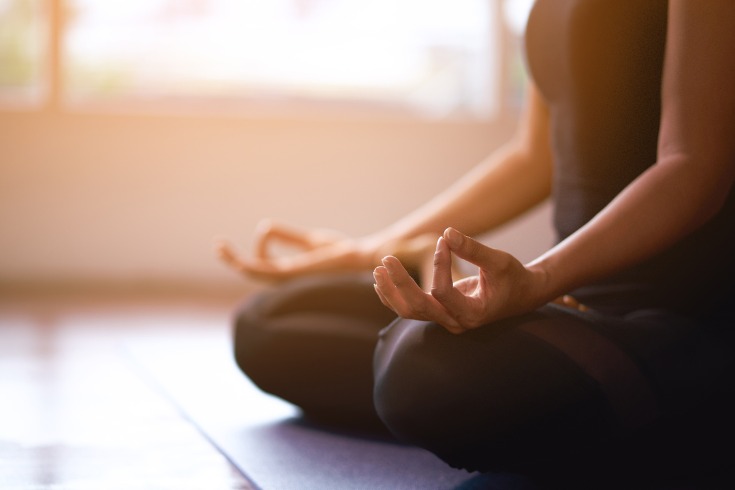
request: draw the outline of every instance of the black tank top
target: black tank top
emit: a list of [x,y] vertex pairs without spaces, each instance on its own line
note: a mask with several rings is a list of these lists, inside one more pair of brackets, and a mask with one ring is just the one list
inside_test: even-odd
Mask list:
[[[554,205],[554,225],[560,241],[587,222],[639,174],[656,162],[660,112],[660,97],[667,22],[667,0],[538,0],[530,15],[526,32],[526,55],[531,75],[549,106],[555,167],[552,197]],[[701,315],[714,309],[721,310],[735,304],[735,194],[731,191],[724,207],[714,219],[673,247],[654,258],[598,283],[572,293],[599,310],[622,314],[642,308],[664,308],[690,315]],[[628,241],[637,239],[629,236],[619,238]]]

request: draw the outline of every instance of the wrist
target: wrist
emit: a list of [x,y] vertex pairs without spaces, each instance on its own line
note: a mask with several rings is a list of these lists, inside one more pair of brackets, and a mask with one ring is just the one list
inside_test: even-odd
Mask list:
[[406,268],[417,270],[423,268],[427,258],[433,257],[439,233],[426,233],[421,235],[410,237],[382,232],[364,237],[359,242],[358,247],[361,251],[365,262],[377,266],[381,264],[381,260],[386,256],[391,255],[397,257]]
[[390,246],[396,240],[391,238],[384,232],[378,232],[365,236],[356,240],[356,248],[360,256],[360,261],[366,269],[370,269],[379,266],[383,257],[392,254],[392,249],[396,247]]
[[541,261],[535,261],[525,266],[531,277],[529,290],[527,296],[532,304],[532,309],[538,308],[553,300],[561,294],[556,291],[553,282],[553,275],[548,265]]

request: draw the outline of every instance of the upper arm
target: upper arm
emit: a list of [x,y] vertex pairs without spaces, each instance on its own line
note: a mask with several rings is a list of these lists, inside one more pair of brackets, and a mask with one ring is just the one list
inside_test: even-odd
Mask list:
[[658,154],[658,162],[675,162],[696,166],[696,172],[708,192],[714,193],[720,202],[727,196],[735,176],[735,3],[731,0],[671,0],[669,4],[669,21],[662,93],[662,112]]
[[538,171],[546,173],[550,179],[553,163],[553,158],[550,139],[550,121],[548,108],[543,98],[534,84],[530,82],[527,88],[525,106],[520,118],[514,141],[516,149],[525,155],[528,164]]

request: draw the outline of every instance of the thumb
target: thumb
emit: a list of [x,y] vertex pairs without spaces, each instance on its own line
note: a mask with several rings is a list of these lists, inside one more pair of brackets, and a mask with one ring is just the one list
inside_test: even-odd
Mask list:
[[450,250],[458,257],[482,268],[486,268],[493,265],[497,255],[497,251],[461,233],[455,229],[450,227],[445,230],[443,236],[449,246]]

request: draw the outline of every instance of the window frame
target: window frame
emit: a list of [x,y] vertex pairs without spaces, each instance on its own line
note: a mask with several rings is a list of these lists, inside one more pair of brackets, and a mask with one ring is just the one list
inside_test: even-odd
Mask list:
[[15,102],[12,96],[0,95],[0,111],[4,112],[17,110],[59,113],[88,113],[152,115],[231,116],[262,118],[331,119],[337,118],[424,121],[488,122],[518,111],[518,102],[514,96],[508,72],[512,63],[517,63],[515,51],[519,43],[503,19],[503,0],[490,0],[494,21],[497,28],[491,34],[494,38],[496,71],[491,96],[495,100],[493,112],[484,117],[465,113],[433,117],[420,111],[397,104],[380,104],[373,101],[315,99],[283,96],[273,100],[262,100],[245,96],[209,96],[196,94],[163,98],[152,100],[133,95],[129,97],[119,96],[112,100],[94,100],[74,101],[68,97],[64,84],[64,62],[65,0],[45,0],[43,8],[47,26],[45,58],[42,62],[40,89],[35,100]]

